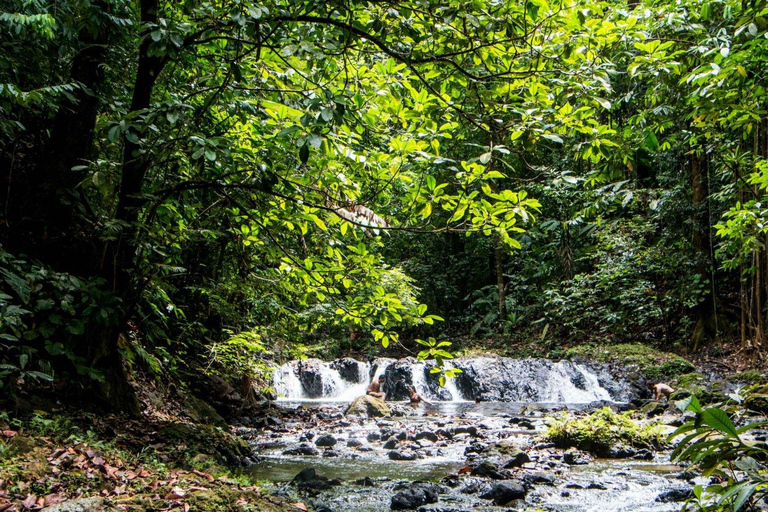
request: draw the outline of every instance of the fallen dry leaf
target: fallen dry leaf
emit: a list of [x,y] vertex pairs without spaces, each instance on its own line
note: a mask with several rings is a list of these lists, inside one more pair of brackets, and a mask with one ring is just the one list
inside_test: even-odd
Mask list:
[[186,492],[178,487],[174,487],[171,492],[166,495],[164,499],[175,500],[180,499],[184,497],[186,494]]
[[37,501],[37,500],[36,496],[32,495],[28,495],[24,501],[22,502],[22,506],[23,506],[28,509],[32,509],[32,508],[36,507]]
[[18,433],[18,432],[10,430],[3,430],[2,433],[3,436],[9,438],[15,437]]
[[306,505],[304,503],[298,502],[296,503],[292,503],[292,506],[298,509],[302,510],[306,512],[308,510]]
[[198,476],[202,477],[206,479],[210,482],[213,482],[215,479],[211,474],[207,473],[197,470],[193,470],[193,473]]

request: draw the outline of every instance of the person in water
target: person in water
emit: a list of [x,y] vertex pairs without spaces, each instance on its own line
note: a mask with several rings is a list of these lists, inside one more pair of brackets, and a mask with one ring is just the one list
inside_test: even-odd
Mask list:
[[423,402],[427,404],[432,405],[430,402],[424,399],[419,395],[414,386],[408,386],[410,405],[414,406],[419,404],[419,403]]
[[370,384],[367,389],[367,394],[381,399],[386,401],[386,393],[381,390],[381,386],[386,381],[385,376],[381,375],[377,380],[373,380]]
[[655,398],[653,398],[657,401],[661,399],[662,395],[669,400],[669,397],[675,390],[668,385],[663,383],[657,383],[655,384],[649,381],[648,386],[649,389],[654,392]]

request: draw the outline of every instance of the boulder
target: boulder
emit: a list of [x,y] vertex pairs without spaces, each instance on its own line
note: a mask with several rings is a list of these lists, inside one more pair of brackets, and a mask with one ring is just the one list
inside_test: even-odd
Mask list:
[[684,488],[680,488],[676,489],[673,489],[660,493],[654,501],[664,503],[677,502],[681,502],[686,500],[693,496],[693,492],[692,489]]
[[327,435],[322,435],[315,440],[315,445],[319,447],[328,447],[336,445],[337,441],[332,435],[326,434]]
[[390,460],[403,461],[411,461],[420,459],[425,458],[420,453],[408,450],[393,450],[387,453]]
[[298,376],[306,396],[310,398],[321,398],[323,395],[323,388],[322,369],[323,362],[315,359],[311,359],[306,361],[300,361],[298,364]]
[[331,362],[330,367],[336,370],[343,379],[348,382],[355,383],[361,382],[361,368],[359,362],[351,358],[343,358]]
[[494,483],[488,491],[487,491],[479,496],[483,499],[492,500],[495,505],[504,506],[513,501],[519,499],[524,499],[526,495],[525,485],[522,482],[514,480],[506,481]]
[[361,415],[371,417],[387,417],[391,415],[391,410],[382,399],[369,395],[364,395],[355,399],[347,408],[344,413],[346,415]]
[[393,510],[414,510],[429,503],[434,503],[438,501],[438,494],[432,486],[419,486],[414,488],[398,492],[392,498],[390,508]]
[[315,456],[319,455],[319,451],[314,447],[310,445],[305,443],[301,443],[301,444],[283,451],[283,455],[294,455],[311,456]]
[[428,440],[432,442],[436,442],[438,440],[438,436],[434,432],[428,431],[418,432],[414,437],[414,439],[418,441],[424,439]]
[[589,463],[593,459],[590,455],[586,453],[576,449],[570,449],[563,454],[563,462],[569,465],[584,465]]
[[500,472],[497,466],[492,463],[486,461],[482,462],[472,469],[470,474],[473,476],[485,477],[497,480],[508,478],[507,472]]
[[522,467],[522,465],[531,461],[531,460],[527,453],[520,451],[507,461],[503,467],[507,469]]
[[768,394],[756,393],[757,394],[752,394],[747,397],[744,402],[744,406],[749,409],[765,414],[768,414]]

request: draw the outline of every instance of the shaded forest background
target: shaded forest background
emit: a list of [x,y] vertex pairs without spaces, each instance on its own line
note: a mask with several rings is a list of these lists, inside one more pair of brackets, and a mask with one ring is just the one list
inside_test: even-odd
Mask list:
[[768,273],[766,215],[768,132],[765,88],[768,45],[764,2],[689,0],[681,2],[407,2],[180,2],[109,0],[3,2],[0,22],[0,382],[13,393],[32,383],[97,388],[115,404],[134,407],[126,382],[133,371],[189,378],[202,371],[236,379],[261,376],[266,360],[297,357],[416,353],[416,340],[425,340],[430,356],[447,357],[440,340],[464,340],[457,348],[559,356],[570,345],[639,342],[678,352],[739,350],[758,357],[764,343]]

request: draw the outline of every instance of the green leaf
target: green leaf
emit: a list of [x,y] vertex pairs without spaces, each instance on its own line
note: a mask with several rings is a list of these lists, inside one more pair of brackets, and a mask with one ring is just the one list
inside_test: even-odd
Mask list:
[[717,430],[731,437],[738,439],[739,437],[735,427],[726,413],[720,409],[714,408],[707,408],[702,414],[702,419],[704,423]]

